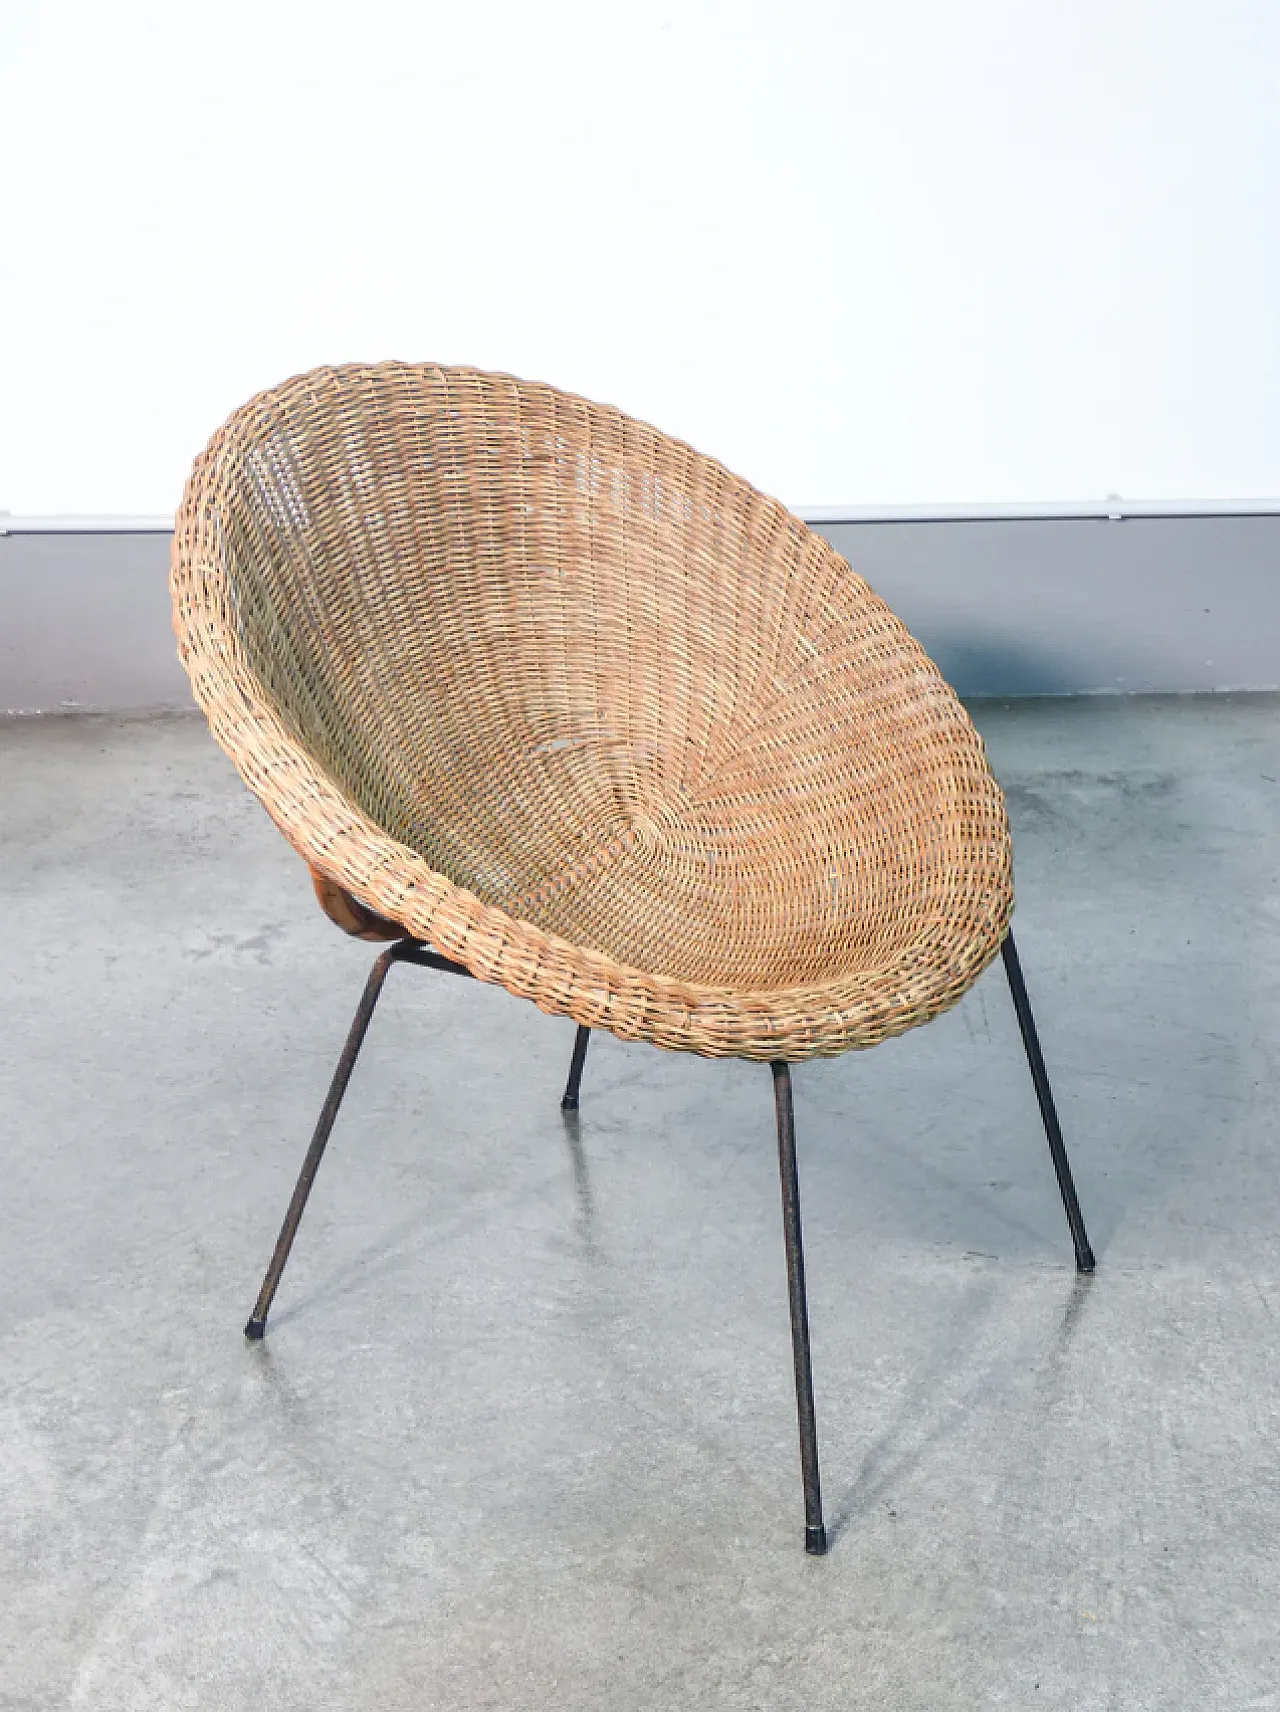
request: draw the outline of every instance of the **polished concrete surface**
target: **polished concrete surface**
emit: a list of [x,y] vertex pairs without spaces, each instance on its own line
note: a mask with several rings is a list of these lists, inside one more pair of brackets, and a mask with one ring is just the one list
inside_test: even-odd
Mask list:
[[797,1069],[795,1084],[823,1471],[834,1549],[823,1561],[804,1556],[769,1071],[593,1039],[577,1123],[557,1107],[574,1030],[500,991],[414,969],[393,970],[262,1346],[240,1336],[371,955],[319,916],[302,868],[195,719],[15,721],[0,727],[0,1165],[0,1708],[108,1712],[331,1712],[928,1709],[1251,1712],[1280,1706],[1280,702],[1262,698],[988,704],[976,708],[1016,824],[1019,946],[1100,1268],[1078,1280],[1000,964],[944,1019],[874,1051]]

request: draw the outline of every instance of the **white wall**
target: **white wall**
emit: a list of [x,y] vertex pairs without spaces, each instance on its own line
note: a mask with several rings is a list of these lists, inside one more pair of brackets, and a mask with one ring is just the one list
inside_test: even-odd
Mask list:
[[315,362],[391,356],[473,362],[559,383],[658,422],[795,505],[1280,494],[1280,4],[1275,0],[685,0],[252,1],[191,5],[179,0],[0,0],[0,505],[15,512],[170,513],[192,457],[227,412],[255,390]]

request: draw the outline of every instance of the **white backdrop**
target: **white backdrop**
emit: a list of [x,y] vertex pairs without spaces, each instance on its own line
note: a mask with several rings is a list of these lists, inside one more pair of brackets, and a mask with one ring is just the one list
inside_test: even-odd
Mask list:
[[657,422],[797,506],[1280,494],[1280,3],[1276,0],[594,0],[205,0],[0,0],[0,508],[29,513],[172,513],[191,459],[229,410],[259,388],[317,362],[388,357],[469,362],[563,385]]

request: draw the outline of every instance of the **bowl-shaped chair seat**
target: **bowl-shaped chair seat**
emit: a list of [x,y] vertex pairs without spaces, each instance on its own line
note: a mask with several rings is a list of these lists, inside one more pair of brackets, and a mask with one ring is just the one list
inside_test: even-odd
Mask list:
[[589,1026],[705,1054],[792,1061],[874,1044],[953,1005],[1001,947],[1013,903],[1005,805],[971,721],[919,644],[828,542],[713,460],[614,410],[538,385],[467,369],[385,364],[313,370],[255,398],[231,417],[196,464],[177,520],[172,579],[180,652],[215,734],[289,840],[321,877],[475,974]]

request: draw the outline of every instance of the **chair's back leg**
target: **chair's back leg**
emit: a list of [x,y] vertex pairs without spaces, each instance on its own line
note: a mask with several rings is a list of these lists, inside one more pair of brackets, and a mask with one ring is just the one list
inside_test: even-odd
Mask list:
[[578,1025],[572,1055],[568,1080],[561,1104],[563,1110],[569,1111],[578,1109],[580,1086],[590,1034],[590,1028],[584,1025]]
[[393,946],[378,957],[370,973],[335,1072],[287,1212],[271,1261],[252,1314],[245,1327],[245,1337],[255,1340],[263,1338],[268,1313],[278,1286],[317,1171],[388,970],[397,957],[398,946]]
[[770,1064],[773,1076],[779,1152],[787,1272],[806,1523],[806,1552],[821,1556],[828,1548],[822,1510],[811,1363],[792,1097],[789,1067],[784,1061]]
[[1061,1131],[1013,936],[1010,930],[1003,943],[1002,956],[1045,1128],[1051,1154],[1075,1250],[1077,1269],[1083,1273],[1094,1272],[1095,1260],[1086,1232]]

